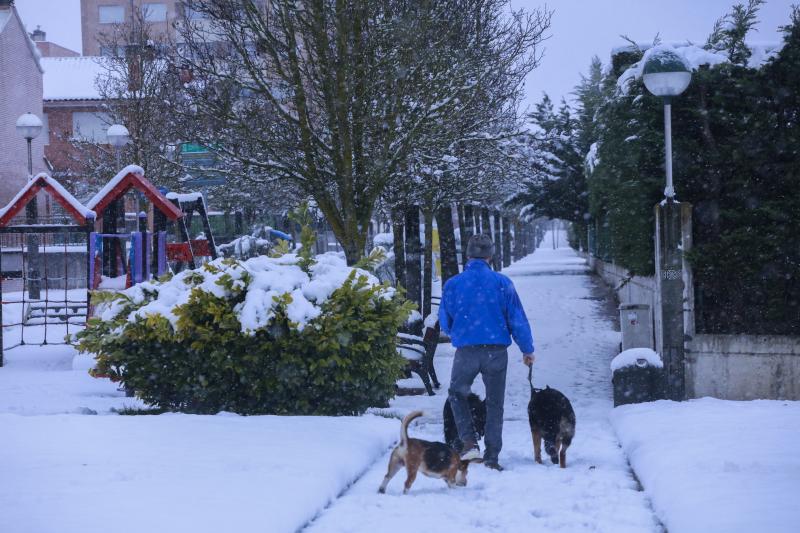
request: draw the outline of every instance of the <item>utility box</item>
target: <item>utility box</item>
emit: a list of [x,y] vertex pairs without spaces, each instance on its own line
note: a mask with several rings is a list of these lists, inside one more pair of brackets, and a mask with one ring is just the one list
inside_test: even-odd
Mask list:
[[622,341],[621,351],[628,350],[634,348],[648,348],[652,350],[654,346],[653,324],[651,310],[651,306],[644,304],[623,304],[619,306]]
[[620,405],[655,401],[666,397],[666,379],[662,362],[660,356],[649,348],[636,348],[621,352],[611,363],[614,404],[615,407]]

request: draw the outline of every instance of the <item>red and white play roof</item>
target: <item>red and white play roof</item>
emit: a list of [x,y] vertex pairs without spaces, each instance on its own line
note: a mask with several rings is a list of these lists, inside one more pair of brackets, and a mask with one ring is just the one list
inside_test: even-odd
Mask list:
[[28,182],[7,205],[0,210],[0,227],[6,227],[16,215],[20,213],[33,198],[41,191],[45,191],[68,212],[78,224],[83,225],[96,218],[95,212],[82,204],[53,178],[45,173],[40,173]]
[[123,169],[110,181],[87,203],[87,207],[96,212],[99,217],[110,204],[120,198],[131,189],[135,189],[141,192],[153,203],[154,207],[160,211],[170,220],[175,220],[182,217],[183,213],[146,179],[142,168],[135,165],[129,165]]

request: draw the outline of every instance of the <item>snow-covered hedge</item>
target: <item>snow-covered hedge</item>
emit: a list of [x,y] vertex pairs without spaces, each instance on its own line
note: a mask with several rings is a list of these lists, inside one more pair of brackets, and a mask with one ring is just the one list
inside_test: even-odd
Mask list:
[[103,297],[85,331],[78,335],[81,350],[96,354],[98,364],[94,373],[120,380],[146,402],[168,409],[207,414],[223,410],[241,413],[314,414],[349,414],[362,412],[368,407],[387,403],[404,363],[396,354],[395,335],[412,308],[393,288],[382,284],[369,272],[348,266],[337,254],[318,255],[308,266],[294,254],[275,258],[261,256],[245,261],[218,259],[194,270],[184,271],[164,281],[143,283],[112,296]]

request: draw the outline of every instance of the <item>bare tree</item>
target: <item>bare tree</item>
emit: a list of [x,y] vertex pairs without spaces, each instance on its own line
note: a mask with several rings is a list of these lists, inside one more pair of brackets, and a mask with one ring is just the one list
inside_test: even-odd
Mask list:
[[[183,172],[178,163],[180,135],[175,125],[173,108],[179,81],[176,73],[170,69],[164,56],[171,46],[164,36],[156,35],[142,13],[137,11],[128,22],[112,26],[108,31],[100,36],[100,42],[107,55],[97,59],[101,64],[102,70],[95,82],[102,103],[99,115],[106,124],[123,124],[130,132],[130,143],[120,150],[120,164],[132,163],[143,167],[147,176],[156,184],[175,188]],[[70,141],[77,149],[79,158],[84,170],[83,185],[96,188],[118,172],[115,149],[102,140],[85,138],[75,132]]]
[[238,162],[259,185],[276,180],[290,180],[314,200],[327,219],[352,264],[364,253],[368,226],[376,204],[391,183],[402,182],[428,158],[442,158],[442,147],[484,138],[491,119],[476,120],[479,100],[491,92],[486,89],[509,74],[524,76],[536,64],[536,50],[549,24],[548,12],[508,13],[506,0],[417,1],[385,0],[268,0],[194,0],[191,12],[204,18],[182,21],[183,44],[180,61],[193,73],[194,81],[185,86],[196,123],[211,126],[198,134],[220,157]]

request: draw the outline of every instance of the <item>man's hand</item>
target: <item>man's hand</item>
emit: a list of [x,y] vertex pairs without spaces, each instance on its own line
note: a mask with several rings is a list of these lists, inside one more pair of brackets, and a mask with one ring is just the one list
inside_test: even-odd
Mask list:
[[526,353],[528,354],[523,354],[523,361],[522,361],[526,366],[531,367],[535,361],[535,357],[533,353]]

